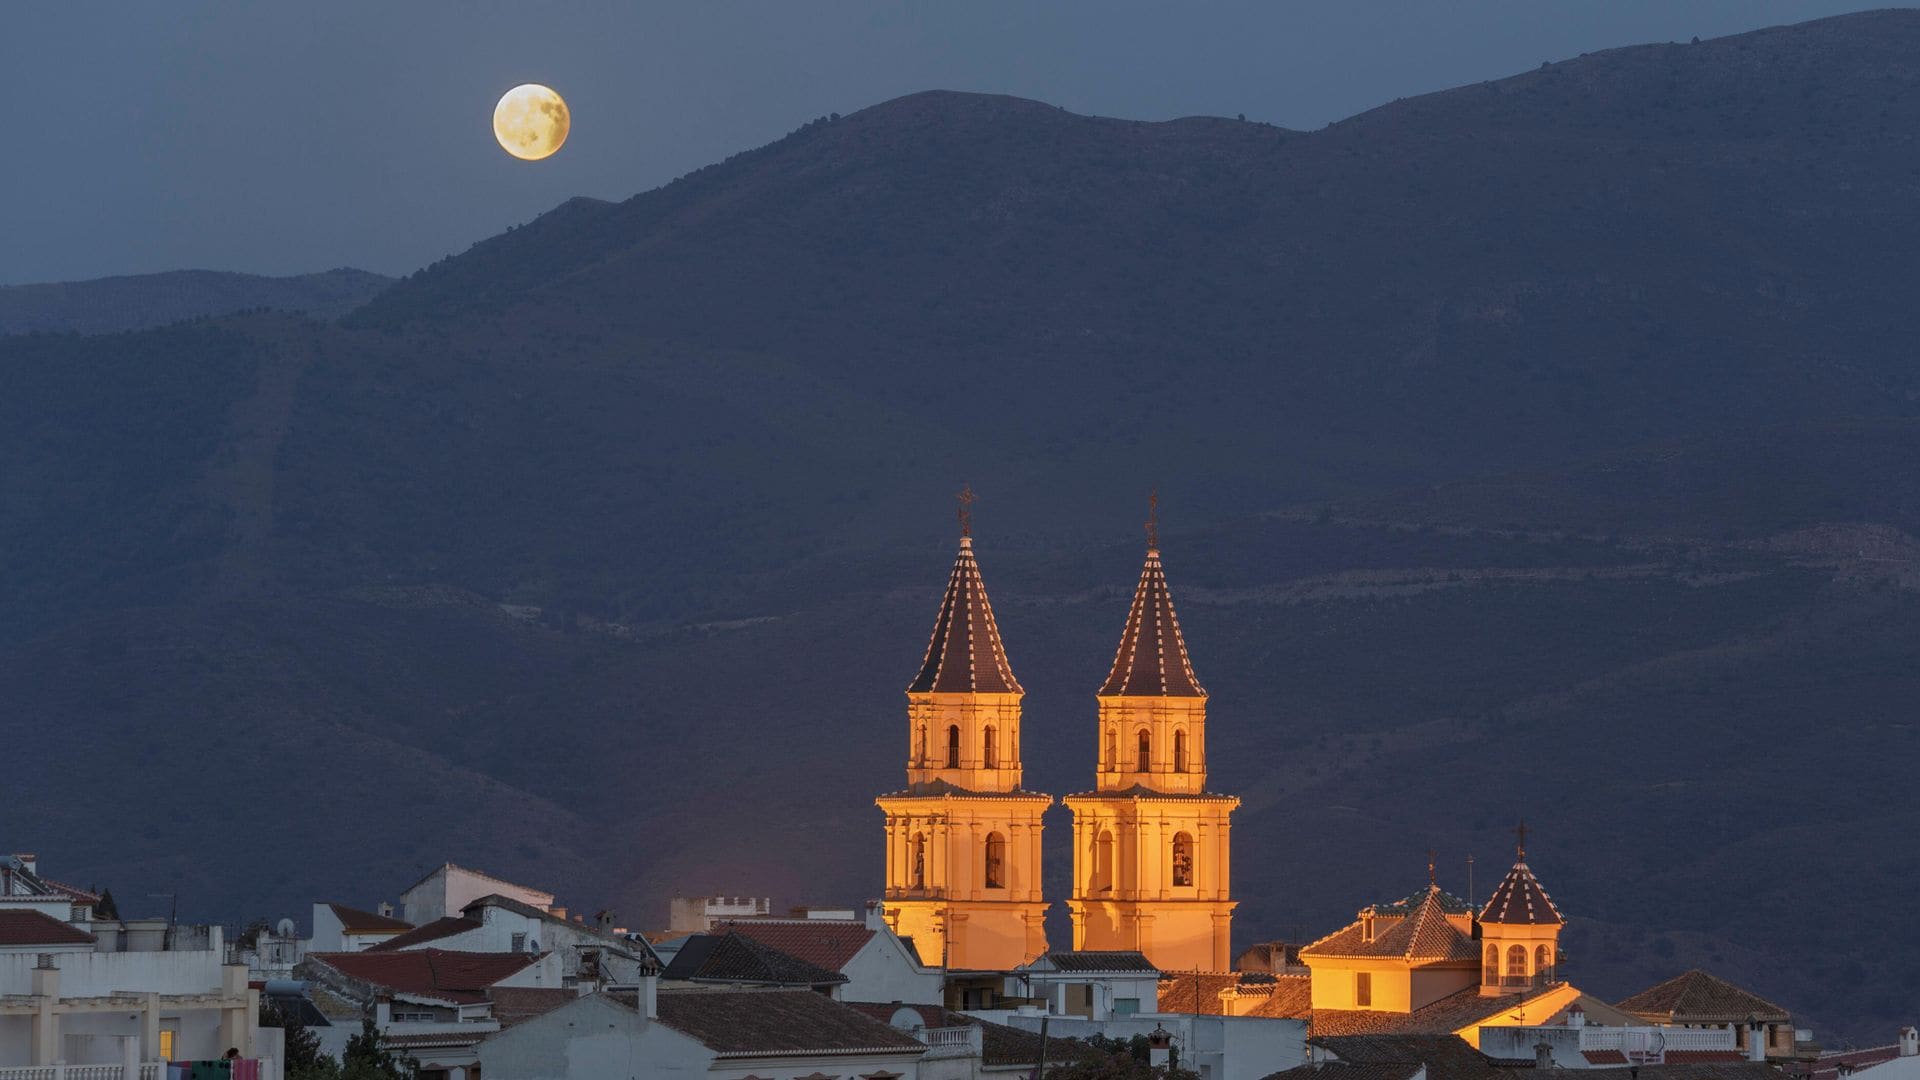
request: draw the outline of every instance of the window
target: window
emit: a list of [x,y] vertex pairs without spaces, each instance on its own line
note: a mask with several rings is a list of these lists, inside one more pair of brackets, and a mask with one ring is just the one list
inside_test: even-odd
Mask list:
[[924,766],[928,761],[927,727],[923,722],[917,729],[914,751],[914,760],[916,764]]
[[1542,944],[1536,949],[1534,970],[1537,975],[1546,974],[1553,966],[1553,955],[1551,949],[1548,945]]
[[950,725],[948,729],[947,762],[946,767],[950,769],[960,769],[961,738],[959,725]]
[[1140,998],[1121,998],[1117,997],[1113,999],[1112,1010],[1115,1015],[1134,1015],[1140,1011]]
[[1144,773],[1150,771],[1151,757],[1151,736],[1144,728],[1138,735],[1137,771]]
[[1371,986],[1371,972],[1356,972],[1355,977],[1355,988],[1354,997],[1356,1006],[1362,1008],[1370,1008],[1372,1003]]
[[1103,830],[1098,835],[1094,843],[1093,877],[1089,887],[1095,892],[1111,891],[1113,884],[1113,854],[1114,848],[1112,832]]
[[915,833],[910,840],[910,876],[911,886],[916,889],[923,889],[926,883],[925,866],[925,835],[920,833]]
[[1106,753],[1105,757],[1106,767],[1109,771],[1119,771],[1117,744],[1117,732],[1111,729],[1107,732],[1106,743]]
[[510,951],[514,953],[520,953],[526,951],[526,943],[527,935],[524,933],[512,933],[510,940]]
[[1174,836],[1172,847],[1172,863],[1173,885],[1177,887],[1191,887],[1193,883],[1193,841],[1191,836],[1183,831]]
[[987,837],[985,851],[985,888],[1004,888],[1004,869],[1006,853],[1006,840],[1001,834],[994,832]]
[[987,725],[983,733],[983,768],[997,768],[996,737],[995,727]]
[[1524,946],[1516,944],[1510,947],[1507,954],[1507,969],[1506,974],[1509,979],[1517,978],[1524,979],[1527,974],[1527,951]]
[[161,1059],[171,1061],[175,1055],[175,1031],[163,1028],[158,1032],[159,1042],[158,1052]]
[[1174,771],[1183,773],[1188,771],[1187,737],[1184,730],[1176,730],[1174,738]]
[[1498,985],[1500,973],[1500,956],[1498,947],[1490,944],[1486,947],[1483,966],[1483,983],[1490,985]]

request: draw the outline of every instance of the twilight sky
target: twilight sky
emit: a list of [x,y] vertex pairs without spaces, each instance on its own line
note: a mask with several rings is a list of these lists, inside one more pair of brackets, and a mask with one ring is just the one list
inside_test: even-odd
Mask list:
[[[635,2],[522,3],[343,0],[298,4],[134,2],[11,4],[0,22],[0,96],[10,107],[0,166],[0,285],[193,267],[285,274],[349,265],[397,275],[535,216],[575,193],[620,200],[732,153],[771,141],[810,119],[928,88],[1006,92],[1097,114],[1156,120],[1209,112],[1310,129],[1400,97],[1515,73],[1545,61],[1624,44],[1708,37],[1890,4],[1824,0],[1447,0],[1298,0],[1175,4],[1129,0],[968,0],[964,3]],[[569,99],[575,126],[566,148],[545,163],[516,162],[496,147],[488,127],[492,104],[507,87],[545,81]]]

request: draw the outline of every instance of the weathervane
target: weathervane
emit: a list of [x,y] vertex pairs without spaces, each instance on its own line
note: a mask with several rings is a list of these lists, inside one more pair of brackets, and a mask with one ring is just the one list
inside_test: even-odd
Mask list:
[[1149,502],[1149,517],[1145,524],[1149,549],[1158,550],[1158,497],[1156,488],[1150,489]]
[[1524,859],[1526,838],[1530,830],[1522,819],[1514,830],[1516,837],[1516,852],[1519,859]]
[[971,504],[977,500],[977,495],[972,491],[970,484],[966,484],[956,496],[958,502],[957,515],[961,537],[966,538],[971,537]]

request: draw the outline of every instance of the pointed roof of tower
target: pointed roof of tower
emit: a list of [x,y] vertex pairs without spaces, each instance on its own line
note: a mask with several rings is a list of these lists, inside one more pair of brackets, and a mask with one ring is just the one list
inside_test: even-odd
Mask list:
[[1010,668],[969,537],[963,536],[921,670],[908,688],[908,693],[1024,693]]
[[1115,660],[1099,695],[1207,697],[1193,672],[1162,567],[1157,547],[1149,547]]
[[1482,923],[1552,925],[1564,923],[1564,919],[1527,864],[1522,849],[1516,862],[1505,877],[1493,891],[1480,916]]

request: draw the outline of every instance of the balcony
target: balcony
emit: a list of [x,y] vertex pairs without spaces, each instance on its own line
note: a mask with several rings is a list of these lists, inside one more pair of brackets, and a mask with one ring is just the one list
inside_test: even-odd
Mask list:
[[930,1049],[922,1060],[961,1058],[981,1058],[983,1050],[983,1028],[978,1025],[963,1025],[949,1027],[920,1029],[913,1035]]

